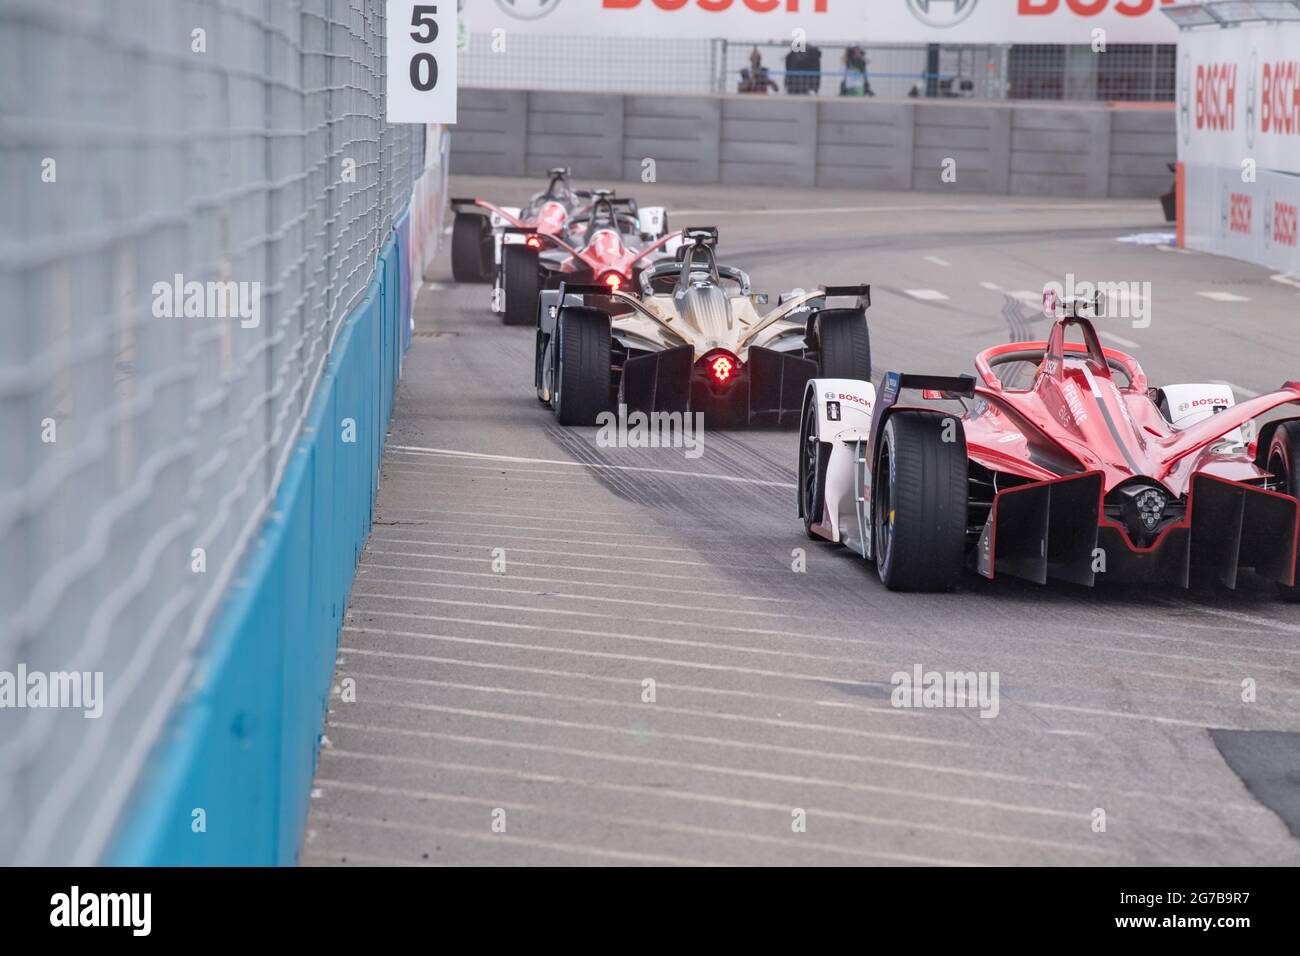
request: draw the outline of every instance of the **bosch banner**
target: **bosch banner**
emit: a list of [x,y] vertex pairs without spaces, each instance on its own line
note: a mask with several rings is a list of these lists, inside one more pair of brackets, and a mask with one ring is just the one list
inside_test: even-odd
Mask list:
[[1179,41],[1178,105],[1179,159],[1185,163],[1228,168],[1300,173],[1300,24],[1273,24],[1264,26],[1184,32]]
[[789,37],[799,30],[810,40],[842,39],[870,43],[1009,43],[1022,42],[1072,44],[1177,42],[1177,29],[1159,10],[1175,0],[478,0],[471,29],[477,31],[504,30],[549,34],[774,40]]
[[1244,181],[1239,168],[1188,165],[1185,172],[1185,187],[1189,196],[1185,209],[1185,247],[1253,262],[1281,273],[1300,276],[1300,248],[1298,230],[1300,215],[1300,177],[1267,171],[1259,172],[1254,181]]

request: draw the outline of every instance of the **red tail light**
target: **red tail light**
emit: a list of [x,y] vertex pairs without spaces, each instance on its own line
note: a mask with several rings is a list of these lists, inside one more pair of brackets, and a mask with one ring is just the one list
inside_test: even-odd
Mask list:
[[542,241],[540,237],[536,235],[529,235],[525,241],[526,246],[531,249],[540,250],[542,247]]
[[624,282],[623,276],[618,273],[611,272],[605,274],[601,279],[601,284],[605,285],[612,292],[619,292]]
[[718,353],[708,363],[709,371],[717,384],[725,384],[730,381],[735,370],[736,362],[734,357],[725,353]]

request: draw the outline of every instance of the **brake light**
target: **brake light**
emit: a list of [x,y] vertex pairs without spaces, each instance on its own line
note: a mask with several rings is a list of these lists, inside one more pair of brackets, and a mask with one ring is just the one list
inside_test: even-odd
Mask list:
[[731,379],[735,366],[735,362],[731,356],[724,354],[719,354],[709,364],[710,371],[715,381],[719,384],[725,384]]
[[533,249],[542,249],[542,239],[537,235],[529,235],[525,241],[526,247]]
[[617,273],[612,272],[605,274],[600,281],[612,292],[619,292],[624,282],[623,276]]

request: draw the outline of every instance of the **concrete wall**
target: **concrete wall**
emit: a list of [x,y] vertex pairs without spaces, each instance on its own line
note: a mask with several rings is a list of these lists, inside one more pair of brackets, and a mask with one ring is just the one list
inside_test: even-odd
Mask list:
[[[961,191],[968,193],[1084,197],[1155,197],[1168,189],[1172,178],[1165,165],[1177,157],[1173,109],[1129,109],[1092,105],[1035,105],[962,101],[818,99],[778,96],[637,96],[466,89],[461,91],[461,122],[452,131],[451,172],[535,176],[552,166],[567,165],[581,178],[639,180],[647,159],[653,159],[660,182],[788,185]],[[955,160],[956,180],[946,183],[941,174],[946,160]]]

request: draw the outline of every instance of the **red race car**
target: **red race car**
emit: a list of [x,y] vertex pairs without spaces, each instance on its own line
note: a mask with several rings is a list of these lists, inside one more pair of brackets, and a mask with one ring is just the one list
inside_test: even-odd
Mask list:
[[612,191],[596,190],[590,205],[573,213],[559,234],[544,234],[529,228],[508,227],[503,230],[499,286],[493,302],[494,310],[503,312],[505,324],[535,324],[539,292],[544,288],[558,288],[561,283],[603,286],[611,292],[635,290],[639,273],[657,258],[672,254],[681,241],[681,232],[669,233],[666,213],[661,208],[639,209],[634,200],[616,197]]
[[521,208],[498,206],[483,200],[471,198],[454,198],[449,201],[455,214],[452,239],[452,267],[454,281],[467,283],[490,282],[497,273],[501,257],[501,232],[507,228],[524,228],[543,235],[557,235],[563,231],[572,212],[589,204],[591,192],[583,190],[573,190],[570,181],[570,171],[566,168],[550,169],[547,189],[533,196],[529,203]]
[[[1285,598],[1296,598],[1296,552],[1300,505],[1300,418],[1267,416],[1281,405],[1300,404],[1300,381],[1236,405],[1230,387],[1216,384],[1152,386],[1132,356],[1102,346],[1090,317],[1100,310],[1094,302],[1068,302],[1045,342],[1019,342],[988,348],[975,358],[978,379],[887,373],[879,393],[866,381],[813,379],[804,393],[799,468],[799,511],[810,536],[844,544],[875,563],[884,585],[895,590],[948,590],[967,566],[988,578],[1006,574],[1043,584],[1050,578],[1090,586],[1101,580],[1186,587],[1201,581],[1235,588],[1242,568],[1277,582]],[[919,389],[926,400],[960,400],[962,414],[931,404],[901,405],[900,392]],[[1066,342],[1072,330],[1083,342]]]

